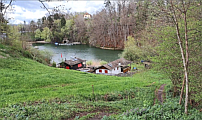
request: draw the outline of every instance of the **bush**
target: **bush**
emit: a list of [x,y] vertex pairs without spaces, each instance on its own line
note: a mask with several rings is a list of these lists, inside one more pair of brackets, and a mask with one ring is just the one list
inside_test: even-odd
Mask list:
[[108,63],[107,62],[102,60],[101,62],[100,60],[100,65],[104,65]]
[[152,52],[152,47],[150,45],[141,43],[143,45],[139,46],[136,44],[138,44],[133,37],[129,36],[128,37],[128,42],[127,40],[124,44],[125,47],[123,52],[122,55],[119,56],[122,57],[128,60],[135,61],[140,61],[141,59],[145,60],[149,60],[151,55],[152,56],[156,53]]
[[92,60],[88,61],[85,63],[88,65],[92,65],[93,61],[92,63]]
[[184,119],[189,120],[200,119],[202,118],[202,114],[196,109],[190,109],[189,111],[189,115],[184,114],[184,104],[179,105],[178,102],[179,98],[174,98],[170,99],[167,99],[167,103],[166,101],[163,105],[155,104],[154,106],[150,107],[151,106],[144,108],[137,108],[128,110],[121,115],[116,119],[121,120],[125,120],[142,119],[152,119],[156,120],[161,119],[161,120],[174,119]]
[[52,67],[56,67],[56,62],[54,61],[53,60]]

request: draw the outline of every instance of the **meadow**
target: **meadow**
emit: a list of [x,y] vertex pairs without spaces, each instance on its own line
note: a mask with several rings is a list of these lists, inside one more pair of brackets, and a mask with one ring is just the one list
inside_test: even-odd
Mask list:
[[128,110],[137,111],[137,108],[141,114],[155,104],[158,104],[158,100],[156,99],[155,92],[160,86],[162,83],[167,85],[166,91],[169,91],[172,87],[169,79],[168,79],[160,73],[152,70],[146,70],[142,64],[132,64],[132,67],[136,67],[140,69],[133,76],[127,77],[123,77],[99,75],[72,70],[63,69],[51,67],[42,64],[27,58],[18,55],[17,57],[12,57],[14,53],[8,55],[8,54],[5,50],[1,49],[0,52],[8,57],[0,59],[0,90],[1,88],[0,97],[0,119],[50,119],[69,119],[67,120],[76,119],[86,120],[95,118],[104,120],[113,119],[131,119],[126,116],[131,114]]

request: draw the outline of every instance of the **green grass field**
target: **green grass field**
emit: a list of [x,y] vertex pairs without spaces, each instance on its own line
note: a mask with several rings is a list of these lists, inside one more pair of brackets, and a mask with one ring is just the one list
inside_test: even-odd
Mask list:
[[153,105],[155,96],[153,91],[161,85],[165,83],[169,85],[170,81],[160,74],[151,70],[145,70],[142,64],[133,64],[132,66],[138,67],[140,71],[130,77],[122,77],[99,75],[70,70],[49,67],[29,59],[21,57],[13,58],[15,57],[9,57],[0,59],[0,90],[1,88],[0,97],[0,118],[8,117],[10,119],[54,119],[63,119],[61,118],[69,119],[74,118],[87,119],[93,116],[99,116],[101,113],[110,113],[115,116],[129,109],[137,107],[147,107]]
[[99,75],[71,70],[62,69],[49,67],[44,65],[25,58],[21,58],[17,59],[13,58],[9,58],[5,59],[0,59],[0,79],[1,77],[0,84],[1,91],[0,95],[1,97],[0,106],[2,107],[7,105],[7,104],[20,102],[27,101],[32,101],[39,100],[45,98],[49,99],[57,97],[61,98],[69,96],[87,96],[92,94],[92,84],[94,87],[94,93],[102,95],[113,92],[127,90],[138,87],[144,87],[153,83],[153,82],[157,82],[153,85],[159,85],[163,83],[168,82],[168,80],[163,78],[160,74],[149,71],[135,74],[131,77],[119,77],[111,76]]

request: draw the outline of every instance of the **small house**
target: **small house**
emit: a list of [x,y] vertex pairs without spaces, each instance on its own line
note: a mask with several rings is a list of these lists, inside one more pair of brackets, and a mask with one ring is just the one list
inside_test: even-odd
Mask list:
[[94,72],[97,74],[103,74],[110,75],[114,75],[122,73],[126,73],[126,72],[130,71],[131,67],[127,65],[132,63],[132,62],[127,60],[123,58],[119,58],[121,59],[118,59],[109,63],[106,64],[98,67],[99,68],[96,68]]
[[85,68],[86,66],[86,60],[83,60],[79,58],[73,57],[75,58],[73,58],[70,60],[65,60],[64,62],[58,63],[60,64],[60,68],[71,69],[76,70],[81,68]]
[[83,15],[84,19],[91,19],[92,17],[92,15],[88,13],[86,13]]

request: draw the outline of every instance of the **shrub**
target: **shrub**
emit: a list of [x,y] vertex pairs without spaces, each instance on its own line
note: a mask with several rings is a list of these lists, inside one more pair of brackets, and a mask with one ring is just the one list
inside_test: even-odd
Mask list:
[[124,44],[125,47],[123,53],[122,51],[122,55],[119,56],[129,60],[134,61],[138,61],[142,59],[145,60],[149,60],[150,58],[150,56],[152,56],[156,53],[151,49],[153,49],[150,45],[142,42],[143,43],[139,43],[143,45],[139,46],[141,45],[138,46],[138,42],[133,38],[134,37],[128,36],[128,42],[127,40]]
[[85,63],[88,65],[92,65],[93,61],[92,63],[92,60],[88,61]]
[[53,60],[52,67],[56,67],[56,62],[54,61]]
[[100,60],[100,65],[104,65],[108,63],[107,62],[102,60],[101,62]]

